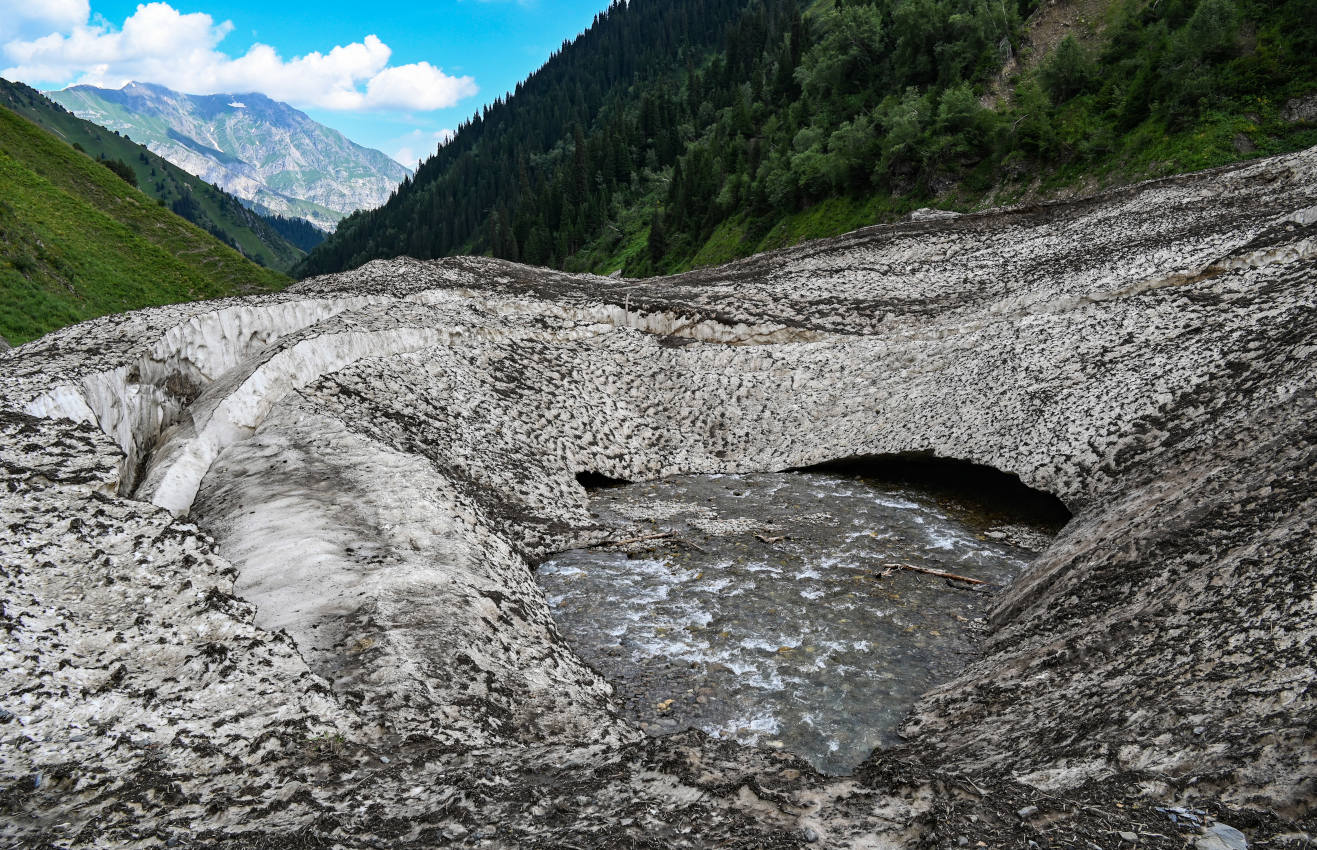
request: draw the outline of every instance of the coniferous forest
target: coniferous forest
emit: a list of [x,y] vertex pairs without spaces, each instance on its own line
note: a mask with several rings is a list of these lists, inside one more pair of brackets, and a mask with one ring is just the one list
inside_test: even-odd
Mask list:
[[1037,0],[822,0],[807,6],[788,0],[619,0],[510,94],[474,116],[379,209],[354,214],[302,262],[300,275],[349,269],[373,258],[482,253],[539,265],[644,276],[708,264],[897,217],[926,204],[961,209],[1198,168],[1317,144],[1317,127],[1285,105],[1317,87],[1317,0],[1110,0],[1037,8]]

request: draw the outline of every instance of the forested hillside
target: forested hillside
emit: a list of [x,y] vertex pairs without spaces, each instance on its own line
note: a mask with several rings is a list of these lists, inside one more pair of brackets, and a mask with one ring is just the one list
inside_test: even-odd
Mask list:
[[76,116],[27,85],[0,79],[0,106],[7,107],[92,158],[103,162],[128,182],[257,263],[286,272],[323,239],[323,232],[303,220],[260,215],[226,192],[181,169],[124,136]]
[[120,175],[8,109],[0,108],[0,271],[0,336],[17,345],[59,327],[93,317],[147,306],[280,288],[289,281],[281,274],[256,265],[199,228],[177,216],[126,182]]
[[[1317,7],[1312,0],[1109,0],[1035,7],[1034,0],[823,0],[803,9],[792,0],[636,0],[615,3],[510,96],[476,115],[381,208],[353,215],[298,268],[301,275],[341,270],[377,257],[482,253],[569,269],[647,275],[707,264],[895,217],[929,203],[955,209],[1187,170],[1317,144],[1316,110],[1298,99],[1317,93]],[[1069,34],[1049,43],[1043,25]]]

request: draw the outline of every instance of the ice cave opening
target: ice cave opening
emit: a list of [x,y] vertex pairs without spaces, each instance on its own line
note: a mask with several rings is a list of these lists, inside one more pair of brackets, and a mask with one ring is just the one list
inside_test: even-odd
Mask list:
[[719,738],[789,750],[828,774],[849,774],[873,749],[900,743],[900,721],[927,689],[952,678],[977,655],[993,600],[1059,532],[1071,516],[1062,502],[990,467],[920,455],[852,458],[807,469],[762,474],[684,475],[633,484],[586,473],[577,479],[590,490],[591,512],[626,544],[560,552],[536,567],[561,632],[581,657],[612,683],[625,712],[649,734],[660,735],[695,727]]

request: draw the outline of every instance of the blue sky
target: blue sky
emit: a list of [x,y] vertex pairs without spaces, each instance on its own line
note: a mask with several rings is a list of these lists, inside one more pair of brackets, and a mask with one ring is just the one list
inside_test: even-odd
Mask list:
[[84,82],[116,88],[130,79],[159,83],[186,92],[259,91],[294,105],[358,141],[405,160],[431,152],[441,135],[540,66],[561,43],[582,31],[609,0],[438,0],[425,4],[384,0],[281,0],[160,0],[144,5],[135,0],[0,0],[0,74],[46,89]]

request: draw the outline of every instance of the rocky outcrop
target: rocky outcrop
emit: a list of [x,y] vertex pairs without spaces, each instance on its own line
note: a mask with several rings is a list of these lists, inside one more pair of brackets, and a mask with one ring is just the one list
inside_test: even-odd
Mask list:
[[1301,97],[1293,98],[1286,102],[1282,111],[1282,118],[1292,123],[1317,123],[1317,92]]
[[[890,225],[680,276],[639,281],[564,274],[485,259],[377,262],[273,295],[139,311],[68,328],[6,354],[0,440],[5,598],[0,691],[4,835],[67,846],[180,844],[391,846],[1016,846],[1178,846],[1218,820],[1274,847],[1313,827],[1317,504],[1317,149],[1060,204]],[[714,742],[695,732],[651,741],[618,716],[609,687],[562,643],[530,568],[538,556],[600,538],[575,474],[641,479],[681,472],[781,470],[839,458],[916,451],[990,464],[1064,499],[1076,518],[997,604],[985,657],[924,698],[907,722],[905,747],[875,754],[852,778],[822,778],[793,756]]]

